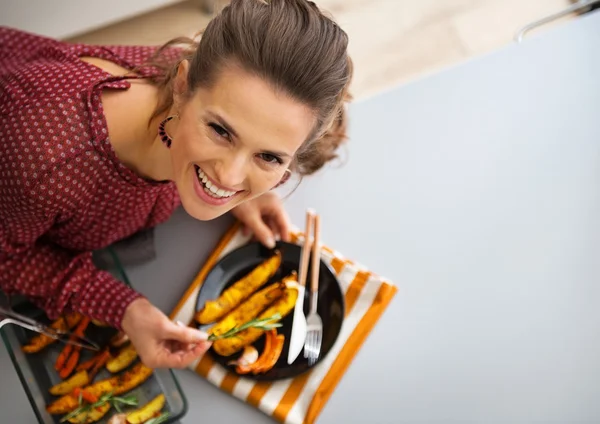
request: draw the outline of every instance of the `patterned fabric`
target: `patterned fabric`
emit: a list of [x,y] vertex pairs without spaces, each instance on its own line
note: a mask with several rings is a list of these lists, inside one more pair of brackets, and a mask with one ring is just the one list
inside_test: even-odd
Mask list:
[[[73,310],[119,328],[125,308],[140,295],[107,273],[94,267],[91,252],[105,247],[132,234],[165,221],[180,203],[174,183],[158,183],[145,180],[123,165],[117,158],[109,140],[101,100],[102,88],[127,89],[131,84],[123,77],[115,77],[79,59],[85,56],[107,59],[129,70],[141,65],[155,49],[149,47],[93,46],[66,43],[7,28],[0,28],[0,288],[8,294],[17,293],[26,295],[53,319],[63,312]],[[140,77],[150,76],[158,70],[142,69]]]
[[[190,365],[191,369],[227,393],[250,404],[281,423],[292,424],[312,424],[317,418],[355,355],[395,295],[397,287],[369,271],[364,267],[344,258],[341,254],[323,245],[322,259],[329,264],[336,273],[345,294],[346,312],[340,335],[329,354],[316,366],[310,371],[298,377],[274,382],[256,382],[247,378],[239,377],[212,360],[209,354],[205,354],[201,359]],[[225,235],[187,290],[172,313],[170,318],[186,322],[192,326],[198,292],[208,272],[220,258],[249,241],[249,236],[242,236],[239,224],[235,224]],[[296,230],[293,234],[293,241],[299,245],[303,244],[303,235]]]

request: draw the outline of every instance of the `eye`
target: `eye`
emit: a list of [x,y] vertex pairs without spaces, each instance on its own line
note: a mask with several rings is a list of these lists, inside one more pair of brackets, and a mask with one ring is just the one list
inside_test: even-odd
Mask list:
[[274,155],[267,153],[262,153],[258,155],[262,160],[268,163],[273,164],[282,164],[284,161],[280,158]]
[[219,125],[214,123],[210,123],[209,125],[218,136],[228,139],[230,139],[230,136],[228,132],[224,128]]

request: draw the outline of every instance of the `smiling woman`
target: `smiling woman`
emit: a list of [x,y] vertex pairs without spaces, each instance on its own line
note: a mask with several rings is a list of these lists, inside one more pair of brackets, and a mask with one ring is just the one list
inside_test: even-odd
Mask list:
[[5,293],[22,293],[45,310],[51,319],[70,309],[120,329],[128,335],[145,364],[152,367],[185,367],[209,347],[205,334],[175,324],[139,294],[93,266],[91,252],[167,220],[179,203],[198,220],[211,220],[230,211],[266,245],[273,246],[275,236],[288,240],[288,218],[272,188],[285,183],[292,173],[302,176],[314,173],[335,156],[337,147],[345,140],[345,104],[352,71],[346,34],[312,2],[301,0],[233,0],[210,23],[198,41],[180,38],[159,48],[70,44],[7,28],[0,28],[0,286]]

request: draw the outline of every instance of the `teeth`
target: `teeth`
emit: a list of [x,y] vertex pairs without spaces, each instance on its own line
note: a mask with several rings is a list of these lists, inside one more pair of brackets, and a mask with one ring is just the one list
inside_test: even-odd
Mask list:
[[208,178],[206,174],[199,168],[198,169],[197,174],[199,179],[203,185],[204,191],[213,197],[218,198],[222,198],[234,196],[235,192],[221,189],[216,187]]

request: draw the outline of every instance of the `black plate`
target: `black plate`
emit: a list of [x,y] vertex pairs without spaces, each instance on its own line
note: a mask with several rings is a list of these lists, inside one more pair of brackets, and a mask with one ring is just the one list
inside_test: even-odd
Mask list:
[[[196,311],[200,310],[204,305],[206,301],[218,298],[223,291],[271,256],[275,252],[256,242],[242,246],[223,257],[209,272],[198,294],[196,306]],[[334,344],[340,332],[345,310],[344,297],[339,283],[333,271],[329,265],[322,260],[319,275],[319,293],[317,310],[323,322],[323,332],[321,354],[314,367],[325,357]],[[247,378],[270,381],[298,376],[311,368],[305,358],[302,350],[295,361],[291,365],[287,364],[288,349],[293,319],[293,310],[281,321],[282,327],[278,328],[278,332],[285,335],[285,341],[281,355],[275,366],[263,375],[243,374]],[[280,250],[282,255],[281,265],[273,277],[265,283],[263,287],[281,279],[293,271],[298,272],[301,252],[301,247],[295,244],[283,242],[278,242],[276,248]],[[208,353],[219,363],[235,374],[235,367],[226,364],[239,357],[241,353],[226,357],[219,355],[211,348]],[[304,312],[308,316],[309,306],[309,279],[307,279],[307,287],[305,291]],[[264,346],[264,335],[253,344],[260,353]],[[209,328],[212,324],[200,326],[200,328]],[[307,276],[310,276],[310,264]]]

